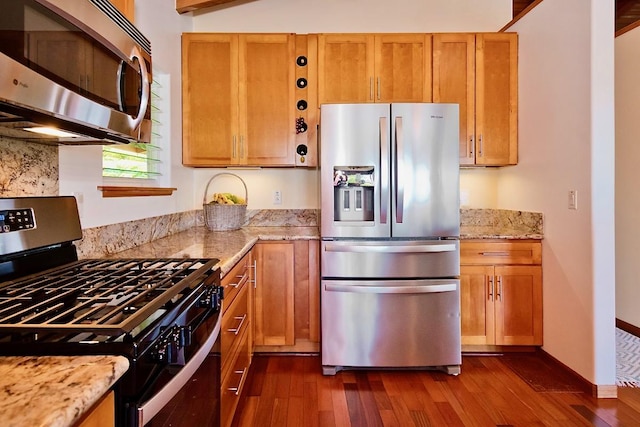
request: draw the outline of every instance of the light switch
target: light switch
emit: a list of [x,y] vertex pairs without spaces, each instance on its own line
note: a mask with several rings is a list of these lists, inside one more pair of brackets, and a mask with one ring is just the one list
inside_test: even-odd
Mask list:
[[568,209],[573,210],[577,210],[577,190],[569,190],[568,195]]

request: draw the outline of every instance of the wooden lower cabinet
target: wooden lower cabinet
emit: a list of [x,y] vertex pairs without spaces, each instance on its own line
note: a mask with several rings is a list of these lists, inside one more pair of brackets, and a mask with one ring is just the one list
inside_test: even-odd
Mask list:
[[88,413],[75,424],[75,427],[113,427],[115,423],[114,391],[110,391],[100,399]]
[[319,345],[319,242],[315,240],[301,240],[297,241],[259,242],[254,248],[256,267],[255,300],[255,352],[318,352]]
[[221,280],[224,290],[223,309],[221,331],[221,426],[227,427],[231,424],[236,407],[250,367],[252,352],[251,332],[252,328],[252,308],[251,304],[253,292],[252,283],[252,253],[248,252]]
[[461,241],[461,329],[463,350],[473,350],[474,346],[538,346],[543,344],[541,243],[537,241],[486,242],[470,241]]

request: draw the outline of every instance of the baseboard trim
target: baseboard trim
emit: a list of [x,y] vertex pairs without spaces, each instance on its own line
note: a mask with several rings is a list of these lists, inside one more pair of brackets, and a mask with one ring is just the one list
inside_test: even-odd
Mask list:
[[617,398],[617,385],[598,385],[594,384],[554,357],[542,349],[540,349],[539,352],[541,356],[547,360],[547,362],[554,364],[572,375],[581,385],[585,392],[595,398]]
[[637,337],[640,337],[640,327],[631,324],[617,318],[616,319],[616,327],[620,329]]

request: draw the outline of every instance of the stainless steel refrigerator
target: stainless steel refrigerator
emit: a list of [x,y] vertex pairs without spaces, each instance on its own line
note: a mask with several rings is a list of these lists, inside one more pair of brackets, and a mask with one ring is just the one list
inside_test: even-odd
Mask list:
[[395,104],[326,104],[321,106],[320,127],[321,263],[321,318],[322,333],[321,352],[324,375],[331,375],[345,368],[438,368],[457,375],[461,366],[459,255],[459,173],[458,146],[459,116],[457,104],[399,103]]

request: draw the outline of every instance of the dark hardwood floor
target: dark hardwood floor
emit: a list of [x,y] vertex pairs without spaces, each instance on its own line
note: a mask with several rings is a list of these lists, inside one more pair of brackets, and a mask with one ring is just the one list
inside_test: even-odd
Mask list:
[[[618,399],[594,399],[587,393],[563,384],[557,389],[562,391],[537,391],[517,375],[502,356],[463,356],[462,374],[458,376],[450,376],[438,371],[341,371],[335,376],[322,376],[319,356],[298,356],[256,355],[233,422],[233,427],[248,426],[308,427],[321,426],[481,426],[640,426],[640,388],[618,388]],[[566,383],[566,372],[559,370],[550,375]]]

